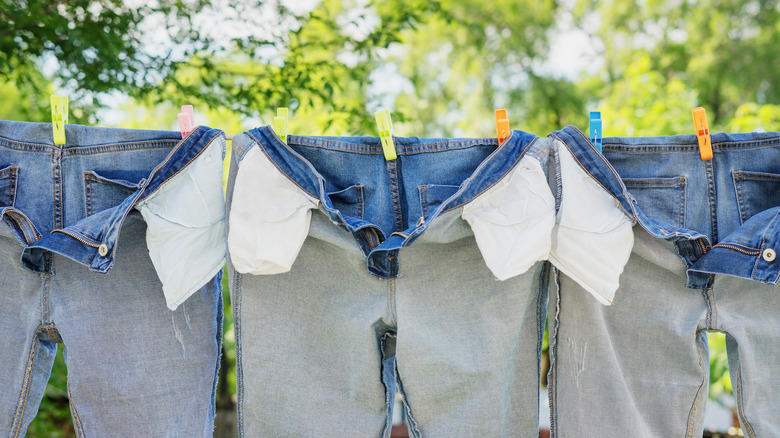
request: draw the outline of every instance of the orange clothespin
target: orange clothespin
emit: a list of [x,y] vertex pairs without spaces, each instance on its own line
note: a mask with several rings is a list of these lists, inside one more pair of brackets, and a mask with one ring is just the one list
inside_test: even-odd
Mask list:
[[702,106],[692,109],[694,124],[698,142],[701,160],[708,160],[713,158],[713,153],[711,139],[705,110]]
[[511,133],[506,109],[496,109],[495,114],[496,128],[499,145],[507,138],[508,138]]

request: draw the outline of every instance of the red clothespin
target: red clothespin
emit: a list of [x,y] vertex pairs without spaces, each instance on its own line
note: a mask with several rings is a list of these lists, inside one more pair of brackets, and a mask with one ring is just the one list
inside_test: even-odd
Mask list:
[[705,110],[702,106],[692,109],[695,130],[697,137],[701,160],[708,160],[713,158],[713,153],[711,139]]
[[506,109],[496,109],[495,114],[496,128],[499,145],[507,138],[508,138],[511,133]]
[[194,110],[192,105],[183,105],[181,108],[182,112],[177,114],[178,119],[182,136],[184,138],[193,130],[195,126],[194,121]]

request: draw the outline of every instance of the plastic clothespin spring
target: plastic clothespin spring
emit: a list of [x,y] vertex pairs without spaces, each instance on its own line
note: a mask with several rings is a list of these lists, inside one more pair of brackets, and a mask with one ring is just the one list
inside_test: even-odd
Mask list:
[[375,118],[378,126],[379,134],[385,158],[388,161],[395,160],[397,157],[393,136],[393,130],[392,121],[389,110],[383,110],[375,113]]
[[52,95],[51,98],[52,123],[53,127],[53,140],[55,145],[61,145],[66,143],[65,129],[65,125],[68,124],[68,100],[67,96]]
[[602,141],[603,135],[601,113],[600,111],[591,111],[589,114],[589,136],[590,140],[594,145],[600,154],[602,151]]

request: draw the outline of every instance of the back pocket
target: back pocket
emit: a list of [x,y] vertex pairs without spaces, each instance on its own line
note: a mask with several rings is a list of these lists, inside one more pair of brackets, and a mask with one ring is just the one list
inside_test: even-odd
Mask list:
[[10,166],[0,169],[0,207],[4,207],[13,206],[15,201],[16,190],[18,175],[18,167],[13,166]]
[[753,216],[761,212],[780,205],[780,175],[768,173],[741,171],[734,171],[732,174],[739,208],[741,223],[743,223]]
[[89,171],[84,173],[85,195],[85,204],[86,216],[90,216],[101,211],[115,207],[122,203],[125,199],[131,195],[142,185],[144,181],[142,176],[134,176],[130,174],[115,175],[107,172]]
[[678,228],[683,228],[685,224],[686,198],[685,190],[687,181],[685,177],[667,177],[663,178],[626,178],[622,179],[629,192],[636,200],[638,206],[645,214],[654,219],[668,223]]

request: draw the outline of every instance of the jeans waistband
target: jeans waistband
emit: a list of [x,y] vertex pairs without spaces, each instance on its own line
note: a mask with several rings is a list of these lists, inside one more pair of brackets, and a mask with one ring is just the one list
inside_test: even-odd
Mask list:
[[531,134],[515,131],[500,146],[495,138],[472,139],[394,138],[398,159],[385,161],[379,137],[319,137],[289,136],[284,144],[269,127],[260,127],[234,137],[234,148],[239,160],[255,144],[279,171],[309,196],[320,201],[323,210],[333,222],[354,235],[368,259],[369,272],[382,277],[393,277],[399,274],[395,255],[399,249],[414,242],[440,214],[462,206],[489,189],[510,172],[526,154],[546,163],[549,151],[546,142]]
[[713,160],[700,160],[696,135],[684,135],[653,137],[604,137],[603,142],[603,156],[597,152],[586,136],[574,127],[567,127],[550,135],[560,139],[590,176],[610,191],[624,209],[632,214],[639,224],[653,236],[674,242],[680,257],[688,264],[689,287],[704,287],[711,282],[711,274],[721,273],[775,284],[780,269],[762,258],[760,254],[772,244],[771,239],[779,229],[774,220],[776,207],[780,206],[780,195],[775,195],[780,188],[780,133],[712,133]]

